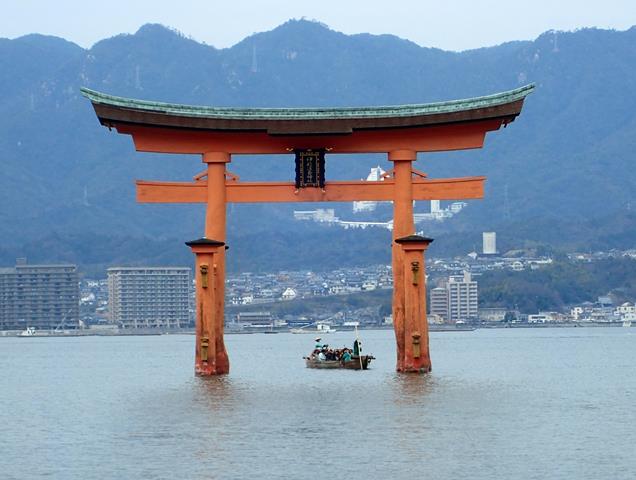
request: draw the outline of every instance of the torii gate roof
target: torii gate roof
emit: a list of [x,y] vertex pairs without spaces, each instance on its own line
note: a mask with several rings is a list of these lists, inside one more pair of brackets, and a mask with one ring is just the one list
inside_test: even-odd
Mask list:
[[358,130],[380,130],[448,125],[493,120],[499,120],[503,124],[510,123],[520,114],[525,97],[534,90],[534,85],[527,85],[520,88],[491,95],[459,100],[421,104],[336,108],[247,108],[194,106],[132,99],[109,95],[85,88],[81,89],[82,94],[91,101],[101,124],[105,126],[122,126],[157,127],[204,131],[227,132],[261,132],[270,135],[346,135]]

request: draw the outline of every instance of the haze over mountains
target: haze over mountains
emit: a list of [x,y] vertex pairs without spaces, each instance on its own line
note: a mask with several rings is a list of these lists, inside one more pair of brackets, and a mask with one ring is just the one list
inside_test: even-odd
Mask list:
[[[432,254],[468,252],[483,230],[498,230],[501,249],[541,244],[558,249],[633,248],[636,235],[636,168],[636,27],[624,32],[589,29],[567,33],[547,32],[532,42],[516,42],[458,53],[425,48],[393,36],[343,35],[315,22],[291,21],[269,32],[255,34],[229,49],[219,50],[196,42],[160,25],[145,25],[134,35],[122,35],[101,41],[88,50],[58,38],[30,35],[13,40],[0,39],[0,265],[10,265],[16,256],[27,255],[33,261],[72,261],[94,270],[116,263],[188,263],[191,256],[182,242],[202,235],[202,206],[140,205],[134,201],[134,179],[187,180],[203,169],[199,158],[136,153],[129,138],[101,128],[88,101],[78,93],[81,86],[117,95],[170,102],[232,106],[348,106],[427,102],[491,94],[535,81],[537,89],[528,99],[520,117],[506,129],[488,135],[484,150],[420,156],[417,167],[433,177],[488,175],[486,199],[474,202],[450,222],[428,226],[426,232],[437,239]],[[312,204],[235,206],[229,209],[231,269],[311,267],[388,261],[390,234],[385,231],[348,232],[292,221],[291,210],[315,208]],[[290,157],[236,158],[229,167],[243,179],[291,179],[294,164]],[[327,159],[327,179],[362,178],[377,164],[389,168],[383,156],[336,156]],[[352,219],[351,205],[338,205],[338,215]],[[361,251],[343,247],[341,240],[365,246]]]

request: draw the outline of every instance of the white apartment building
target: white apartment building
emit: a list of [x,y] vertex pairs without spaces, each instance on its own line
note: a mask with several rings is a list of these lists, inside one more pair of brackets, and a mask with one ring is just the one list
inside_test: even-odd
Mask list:
[[446,322],[448,319],[448,290],[444,287],[437,287],[430,290],[430,297],[429,304],[430,312],[431,316],[435,315],[443,318]]
[[450,276],[446,287],[448,294],[448,320],[451,322],[476,320],[478,316],[478,283],[471,278],[470,272],[464,272],[463,275]]
[[126,328],[157,327],[186,327],[192,324],[193,320],[192,311],[192,285],[190,268],[176,267],[117,267],[107,269],[108,281],[109,311],[110,321]]

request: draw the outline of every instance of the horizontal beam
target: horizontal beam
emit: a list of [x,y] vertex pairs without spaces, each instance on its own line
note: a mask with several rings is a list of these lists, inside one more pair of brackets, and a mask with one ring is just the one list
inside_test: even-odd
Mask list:
[[500,128],[504,122],[501,118],[457,124],[414,128],[400,128],[384,130],[380,133],[371,130],[355,131],[348,135],[317,135],[275,136],[262,132],[225,132],[186,130],[123,124],[117,124],[115,127],[119,133],[132,135],[137,151],[181,154],[203,154],[207,152],[225,152],[231,154],[288,154],[291,150],[301,148],[327,148],[331,154],[382,153],[403,149],[421,152],[433,152],[482,148],[486,133]]
[[[324,190],[317,188],[304,188],[297,191],[293,182],[242,182],[226,181],[227,203],[330,202],[377,201],[392,201],[394,185],[392,179],[380,182],[356,181],[347,181],[327,182]],[[436,179],[413,179],[413,200],[451,200],[483,198],[485,177],[466,177],[462,178]],[[160,182],[140,180],[136,182],[137,192],[137,201],[141,203],[207,203],[207,181],[185,182]]]

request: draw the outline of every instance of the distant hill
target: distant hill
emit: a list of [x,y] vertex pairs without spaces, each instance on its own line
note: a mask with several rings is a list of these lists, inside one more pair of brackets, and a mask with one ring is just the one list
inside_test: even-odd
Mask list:
[[[93,274],[112,263],[183,263],[191,260],[182,242],[202,234],[203,211],[201,206],[139,205],[134,202],[134,178],[187,180],[203,168],[198,158],[135,153],[129,138],[100,128],[88,101],[78,93],[81,85],[121,96],[184,103],[235,106],[345,106],[426,102],[490,94],[535,81],[537,90],[527,101],[521,116],[504,131],[489,134],[484,150],[421,156],[417,167],[436,177],[487,174],[486,199],[474,202],[451,222],[426,228],[437,240],[430,254],[466,252],[479,242],[479,231],[500,231],[500,248],[541,244],[555,249],[633,247],[636,239],[636,168],[636,27],[624,32],[591,29],[569,32],[548,32],[534,40],[457,53],[422,47],[391,35],[344,35],[312,21],[290,21],[271,31],[253,35],[223,51],[198,43],[164,26],[144,25],[135,35],[121,35],[98,42],[89,51],[59,38],[31,34],[14,40],[0,39],[0,239],[0,264],[11,264],[16,256],[28,255],[32,261],[75,261]],[[292,205],[231,206],[229,217],[232,269],[315,267],[389,260],[389,232],[347,233],[291,220]],[[294,168],[288,157],[237,158],[229,167],[244,179],[290,179]],[[328,158],[328,178],[362,178],[374,164],[389,166],[380,155]],[[351,240],[368,248],[349,251],[333,239]],[[339,216],[352,218],[351,205],[337,205]]]

